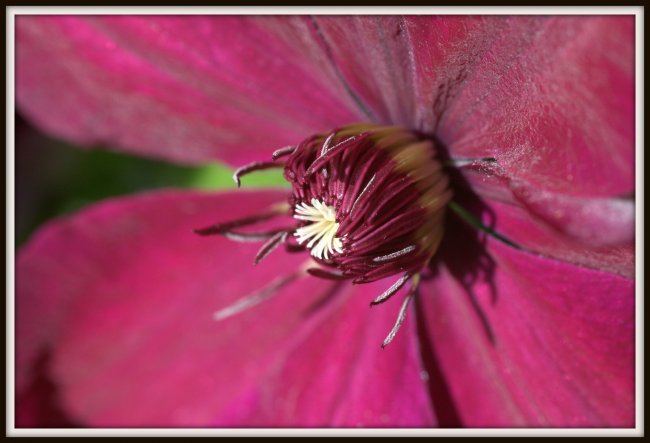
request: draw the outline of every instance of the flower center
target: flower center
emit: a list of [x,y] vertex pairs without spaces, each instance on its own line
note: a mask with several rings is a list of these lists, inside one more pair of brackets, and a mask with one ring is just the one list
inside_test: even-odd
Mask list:
[[[398,276],[392,285],[372,301],[371,305],[386,302],[410,281],[410,288],[403,301],[395,326],[382,345],[389,343],[404,319],[409,301],[415,296],[422,271],[426,269],[439,246],[443,236],[445,211],[451,196],[448,179],[436,155],[432,141],[404,128],[363,124],[346,126],[327,134],[317,134],[296,145],[276,150],[270,162],[258,162],[239,168],[233,177],[238,184],[240,177],[255,170],[277,167],[284,168],[284,176],[293,186],[286,205],[270,208],[266,213],[197,230],[202,235],[221,234],[233,239],[245,241],[267,239],[255,258],[256,264],[283,243],[289,251],[308,249],[316,265],[305,270],[313,276],[330,279],[351,279],[353,283],[366,283],[392,276]],[[237,229],[243,226],[263,222],[281,213],[291,215],[296,224],[284,228],[246,234]],[[286,279],[248,297],[239,304],[217,313],[216,318],[221,319],[263,300],[292,279]],[[305,273],[300,269],[292,278]]]
[[451,195],[448,185],[448,180],[436,158],[432,142],[402,128],[367,125],[355,125],[342,128],[331,133],[313,136],[293,148],[275,155],[287,156],[284,166],[284,176],[293,186],[288,202],[299,225],[294,229],[299,244],[311,249],[311,254],[326,270],[318,273],[330,272],[352,279],[356,283],[370,282],[399,273],[408,275],[404,281],[417,274],[425,267],[435,253],[442,238],[444,212]]
[[307,247],[311,249],[311,255],[320,259],[328,259],[330,254],[343,252],[341,240],[336,235],[339,225],[336,221],[336,213],[334,208],[323,203],[314,198],[311,201],[311,205],[303,203],[296,206],[294,218],[299,220],[311,222],[305,226],[297,229],[294,235],[298,238],[298,243],[301,244],[309,240]]

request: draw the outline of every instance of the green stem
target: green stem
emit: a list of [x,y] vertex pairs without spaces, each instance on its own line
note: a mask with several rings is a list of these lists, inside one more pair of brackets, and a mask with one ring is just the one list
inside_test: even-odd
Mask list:
[[497,232],[490,227],[486,226],[477,218],[465,209],[452,200],[449,204],[449,207],[460,217],[473,227],[486,233],[508,245],[517,249],[521,249],[521,247],[512,241]]

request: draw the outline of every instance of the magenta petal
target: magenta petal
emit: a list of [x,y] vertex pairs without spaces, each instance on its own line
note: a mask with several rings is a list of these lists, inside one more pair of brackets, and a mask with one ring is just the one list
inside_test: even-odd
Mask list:
[[262,211],[285,196],[279,191],[250,193],[201,194],[186,192],[162,192],[97,204],[71,218],[59,220],[43,228],[21,252],[17,265],[17,382],[19,405],[25,424],[32,424],[34,399],[29,388],[37,374],[37,363],[47,354],[47,376],[54,385],[59,405],[72,422],[87,426],[225,426],[265,423],[272,425],[390,425],[431,426],[434,422],[426,387],[421,378],[419,355],[411,317],[390,348],[382,351],[379,346],[392,325],[397,307],[371,311],[367,304],[380,289],[377,284],[337,292],[336,283],[306,276],[286,286],[273,298],[256,307],[220,322],[213,320],[213,313],[293,272],[307,260],[307,255],[278,251],[255,267],[253,261],[260,244],[236,243],[221,237],[199,237],[192,229]]
[[483,222],[518,245],[525,249],[559,259],[630,277],[634,276],[635,202],[631,198],[579,197],[536,189],[528,183],[518,180],[506,180],[501,171],[482,167],[479,172],[467,170],[465,175],[474,191],[481,196],[490,208],[483,213]]
[[[622,212],[633,212],[633,202],[615,201],[610,202],[604,200],[591,202],[598,212],[603,205],[606,209],[602,211],[603,219],[592,220],[587,218],[593,224],[580,227],[582,233],[588,229],[602,228],[594,223],[602,220],[604,226],[600,231],[594,230],[594,236],[600,232],[605,238],[614,234],[625,234],[627,230],[633,232],[619,242],[608,245],[599,245],[597,241],[591,244],[577,241],[566,236],[563,232],[555,229],[550,229],[548,224],[531,217],[531,213],[516,206],[492,202],[490,206],[496,213],[496,225],[498,230],[506,235],[511,240],[523,248],[558,259],[621,275],[630,278],[634,277],[635,267],[635,248],[633,234],[634,230],[633,213],[631,224],[624,218],[617,220],[614,217]],[[577,213],[566,213],[571,217],[575,217]],[[566,209],[559,205],[558,211]],[[609,221],[613,222],[613,226],[607,226]],[[579,209],[590,209],[581,205]],[[608,205],[614,208],[609,212]]]
[[[269,155],[274,149],[301,141],[306,135],[359,120],[364,116],[342,87],[330,67],[312,65],[310,58],[324,56],[302,52],[269,29],[278,18],[219,16],[154,17],[150,16],[23,16],[17,18],[17,101],[20,109],[34,122],[52,134],[83,144],[103,143],[181,162],[199,162],[219,158],[236,164]],[[296,29],[296,39],[311,40],[308,29]],[[289,18],[283,19],[288,28]]]
[[522,182],[512,182],[511,187],[516,197],[523,202],[530,213],[537,216],[562,233],[572,237],[581,242],[598,246],[606,246],[630,242],[634,240],[635,210],[634,200],[627,198],[583,198],[564,195],[533,189],[529,184]]
[[414,92],[412,72],[411,42],[404,31],[405,19],[400,16],[356,16],[348,17],[326,16],[315,16],[309,19],[316,34],[315,39],[331,58],[346,85],[368,110],[368,117],[376,122],[397,124],[412,127],[414,119]]
[[630,427],[634,425],[634,282],[614,275],[575,266],[518,251],[495,240],[488,240],[488,249],[495,266],[473,282],[459,283],[444,267],[432,286],[425,286],[422,301],[433,346],[463,423],[470,426]]
[[434,132],[438,125],[439,120],[464,85],[464,82],[475,69],[480,69],[480,63],[484,54],[490,49],[498,35],[496,31],[501,20],[495,17],[473,16],[412,16],[403,18],[405,35],[398,34],[402,39],[406,39],[408,46],[407,54],[412,58],[412,93],[414,97],[413,124],[416,128],[428,132]]
[[427,389],[426,376],[421,364],[413,308],[396,337],[384,350],[380,346],[394,324],[400,304],[397,299],[380,307],[369,308],[369,302],[386,289],[387,281],[376,283],[353,286],[343,282],[341,292],[325,303],[332,305],[318,315],[318,321],[309,324],[309,331],[295,339],[284,355],[250,391],[244,394],[228,413],[218,419],[218,424],[265,426],[355,427],[360,426],[383,427],[430,427],[436,424]]
[[[469,46],[474,40],[463,42],[466,57],[457,59],[456,63],[467,64],[460,72],[462,85],[455,85],[439,122],[437,134],[455,158],[472,158],[493,157],[510,177],[524,180],[535,188],[577,196],[622,196],[634,189],[634,17],[517,16],[489,18],[490,26],[481,28],[489,33],[481,45]],[[459,81],[450,77],[452,83]]]
[[[256,267],[252,265],[258,245],[235,243],[216,237],[198,237],[191,230],[217,221],[256,213],[283,198],[284,192],[244,193],[218,195],[168,192],[102,203],[71,218],[54,222],[38,233],[20,254],[17,265],[17,385],[20,393],[29,383],[35,363],[45,351],[49,354],[50,378],[57,388],[65,410],[77,422],[91,426],[210,425],[217,411],[238,393],[239,384],[258,377],[268,359],[278,352],[279,343],[301,323],[300,310],[314,300],[280,298],[268,302],[271,308],[286,312],[283,321],[268,325],[254,312],[242,315],[239,322],[216,322],[211,318],[215,311],[258,289],[279,275],[293,271],[304,258],[280,254]],[[318,284],[307,278],[297,285],[308,293],[319,294]],[[243,343],[241,337],[245,329],[249,342]]]
[[509,177],[526,181],[536,188],[578,196],[616,196],[628,194],[634,187],[634,17],[500,16],[428,16],[406,17],[367,16],[363,17],[318,17],[308,20],[316,35],[314,39],[332,60],[346,86],[368,110],[371,120],[404,125],[435,134],[449,149],[451,156],[458,159],[493,157]]

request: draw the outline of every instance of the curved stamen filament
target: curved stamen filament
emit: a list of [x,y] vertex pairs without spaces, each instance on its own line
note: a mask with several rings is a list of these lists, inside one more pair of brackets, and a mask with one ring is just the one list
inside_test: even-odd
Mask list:
[[382,262],[391,260],[395,258],[400,257],[409,253],[415,250],[416,246],[414,245],[410,245],[398,251],[382,256],[374,257],[373,260],[375,262]]
[[409,273],[405,273],[401,278],[397,280],[394,284],[383,293],[372,301],[370,304],[371,306],[382,303],[386,301],[400,289],[401,289],[404,284],[408,281],[411,276]]
[[258,242],[272,239],[280,234],[284,233],[288,230],[285,227],[280,229],[272,230],[264,232],[247,232],[225,231],[221,233],[221,235],[233,241],[246,243],[247,242]]
[[255,264],[258,264],[265,258],[281,244],[285,242],[289,233],[288,231],[280,231],[268,240],[260,249],[257,254],[255,258]]
[[416,294],[420,281],[420,273],[413,276],[411,282],[411,286],[401,305],[395,324],[382,344],[381,347],[384,348],[393,340],[405,319],[407,311],[408,306],[410,302]]
[[301,275],[301,272],[295,272],[285,276],[278,277],[262,289],[245,297],[226,307],[214,313],[212,318],[216,321],[220,321],[246,310],[275,295],[281,288],[294,281]]
[[359,140],[365,140],[369,134],[362,134],[358,136],[353,136],[346,139],[340,142],[335,146],[330,148],[326,151],[315,161],[311,164],[305,173],[305,176],[310,176],[317,170],[329,162],[333,158],[349,146],[354,142]]
[[291,154],[295,152],[296,148],[295,146],[288,146],[278,149],[272,153],[272,160],[275,161],[280,158]]
[[282,168],[285,166],[281,163],[271,162],[254,162],[247,165],[241,167],[236,170],[233,175],[233,180],[235,181],[238,188],[241,186],[241,182],[240,178],[245,175],[254,171],[275,168]]
[[320,268],[307,268],[307,273],[315,277],[331,280],[344,280],[348,279],[348,277],[339,272],[328,271],[324,269]]
[[276,204],[265,212],[217,224],[202,228],[194,229],[194,233],[202,236],[215,235],[222,235],[227,232],[231,232],[233,228],[237,228],[261,223],[284,213],[288,210],[286,205],[282,204]]
[[393,340],[402,324],[406,316],[407,308],[410,302],[414,295],[410,292],[405,298],[399,311],[397,319],[395,324],[382,344],[381,347],[384,348]]

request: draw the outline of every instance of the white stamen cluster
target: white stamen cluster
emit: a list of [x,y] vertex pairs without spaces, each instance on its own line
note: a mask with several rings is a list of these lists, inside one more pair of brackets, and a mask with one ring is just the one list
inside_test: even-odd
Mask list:
[[335,251],[339,253],[343,252],[341,239],[335,236],[340,224],[336,222],[336,213],[334,208],[323,203],[316,199],[312,199],[310,205],[303,202],[295,206],[295,218],[301,220],[313,222],[296,230],[297,243],[301,244],[308,240],[307,247],[311,249],[311,255],[320,259],[328,259],[330,255]]

